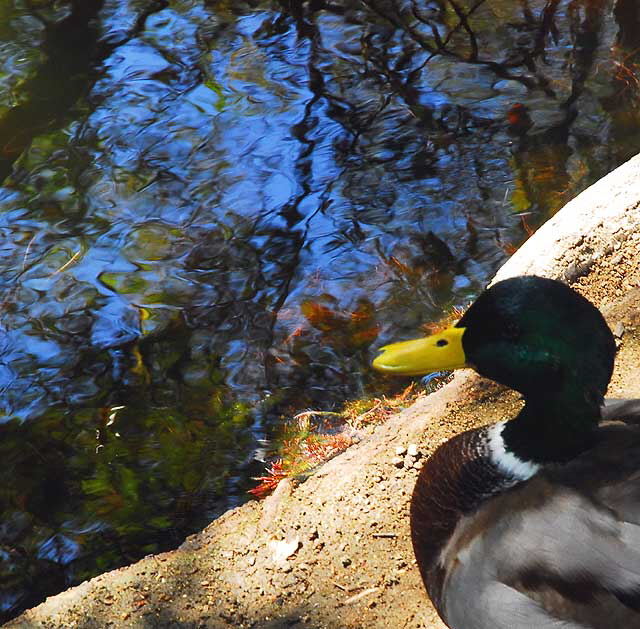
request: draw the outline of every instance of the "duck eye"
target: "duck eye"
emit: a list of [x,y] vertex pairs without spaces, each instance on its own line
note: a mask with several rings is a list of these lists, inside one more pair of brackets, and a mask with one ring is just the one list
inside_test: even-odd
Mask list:
[[436,346],[439,347],[443,347],[447,345],[448,345],[448,341],[444,339],[440,339],[436,342]]

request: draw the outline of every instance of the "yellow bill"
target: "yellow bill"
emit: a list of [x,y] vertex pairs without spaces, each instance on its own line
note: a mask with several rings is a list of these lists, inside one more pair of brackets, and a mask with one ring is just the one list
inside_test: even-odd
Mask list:
[[466,359],[461,340],[466,329],[461,327],[450,327],[438,334],[419,339],[399,342],[384,346],[378,351],[382,352],[374,359],[372,366],[378,371],[400,375],[425,375],[436,371],[457,369],[467,366]]

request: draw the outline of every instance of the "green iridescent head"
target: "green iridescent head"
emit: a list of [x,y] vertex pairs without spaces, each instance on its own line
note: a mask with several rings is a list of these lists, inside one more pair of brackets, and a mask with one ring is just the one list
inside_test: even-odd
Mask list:
[[520,392],[527,398],[564,396],[581,405],[585,402],[590,406],[600,405],[612,373],[615,350],[614,339],[600,312],[586,299],[561,282],[533,276],[519,276],[502,281],[483,292],[454,326],[433,337],[393,344],[382,348],[373,363],[374,368],[384,372],[406,375],[415,375],[466,366],[471,367],[481,374]]

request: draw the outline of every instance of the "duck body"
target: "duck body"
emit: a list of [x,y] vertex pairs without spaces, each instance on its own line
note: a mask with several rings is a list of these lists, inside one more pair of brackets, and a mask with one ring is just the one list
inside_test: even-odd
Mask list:
[[640,628],[640,430],[634,426],[609,425],[598,429],[598,443],[571,461],[563,464],[546,464],[526,478],[526,466],[519,470],[509,469],[509,461],[502,466],[494,449],[495,429],[482,428],[461,434],[440,447],[424,466],[416,484],[411,505],[412,543],[423,581],[437,611],[448,626],[456,629],[573,628]]
[[[416,482],[411,504],[411,532],[415,556],[427,591],[443,621],[453,629],[583,629],[640,628],[640,427],[627,423],[603,422],[601,408],[616,354],[614,340],[600,313],[585,299],[561,283],[531,276],[502,281],[483,293],[451,331],[420,341],[414,356],[411,341],[389,346],[373,365],[384,371],[416,373],[416,364],[423,370],[461,362],[458,351],[463,351],[465,365],[474,367],[478,372],[521,392],[526,404],[514,419],[462,433],[440,446],[426,462]],[[604,407],[607,420],[618,411],[633,422],[637,417],[637,404],[621,402]],[[460,340],[461,347],[449,348]]]

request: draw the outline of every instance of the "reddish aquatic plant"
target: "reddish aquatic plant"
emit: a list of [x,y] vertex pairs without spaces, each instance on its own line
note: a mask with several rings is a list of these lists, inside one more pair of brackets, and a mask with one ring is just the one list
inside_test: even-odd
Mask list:
[[[391,415],[413,402],[425,393],[421,390],[417,390],[414,382],[396,396],[355,400],[346,403],[341,412],[307,410],[299,413],[286,423],[288,438],[281,441],[278,450],[279,458],[270,464],[264,475],[254,478],[259,484],[248,491],[259,499],[274,491],[281,480],[312,473],[313,469],[347,449],[354,443],[354,439],[348,432],[383,423]],[[436,385],[446,380],[440,378]]]
[[300,444],[300,452],[310,464],[319,464],[324,462],[348,448],[354,442],[351,438],[342,434],[336,435],[313,435],[303,440]]
[[271,463],[264,475],[253,479],[261,482],[254,488],[248,491],[256,497],[261,498],[272,492],[282,479],[299,476],[309,471],[348,448],[353,442],[351,437],[341,434],[334,435],[316,434],[309,434],[284,441],[280,450],[283,457]]
[[261,482],[257,486],[249,490],[250,493],[259,498],[263,498],[270,493],[276,488],[280,481],[289,476],[289,474],[284,468],[282,459],[279,459],[271,463],[264,476],[256,477],[253,479]]

